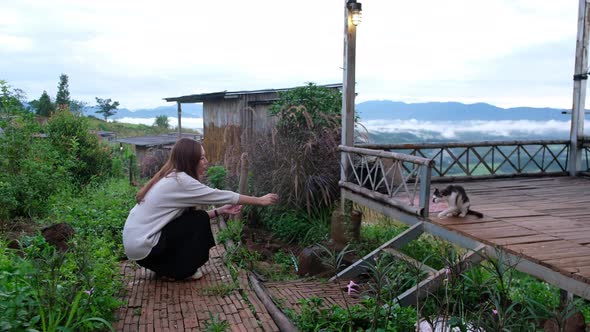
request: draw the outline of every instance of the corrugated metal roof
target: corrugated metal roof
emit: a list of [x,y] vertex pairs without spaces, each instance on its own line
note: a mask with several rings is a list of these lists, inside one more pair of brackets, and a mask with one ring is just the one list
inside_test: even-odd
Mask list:
[[[181,96],[177,97],[173,97],[163,98],[168,102],[195,103],[202,102],[206,100],[218,99],[225,98],[236,98],[242,95],[263,94],[268,93],[285,91],[290,90],[295,88],[282,88],[280,89],[268,89],[245,91],[235,91],[231,92],[225,91],[210,93],[197,94]],[[319,86],[329,88],[341,88],[343,83],[336,83],[334,84],[319,85]]]
[[[171,135],[148,136],[143,136],[122,138],[115,140],[117,142],[136,145],[137,146],[146,146],[148,147],[153,146],[157,146],[170,144],[174,144],[178,138],[176,134],[169,134]],[[200,139],[201,134],[193,134],[183,133],[182,137],[188,138],[192,138],[198,140]]]

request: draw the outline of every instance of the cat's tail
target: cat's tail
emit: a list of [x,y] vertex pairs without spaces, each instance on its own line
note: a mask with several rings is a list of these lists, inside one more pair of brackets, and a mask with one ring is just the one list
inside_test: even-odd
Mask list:
[[480,212],[469,209],[467,213],[468,214],[476,216],[478,218],[483,218],[483,214]]

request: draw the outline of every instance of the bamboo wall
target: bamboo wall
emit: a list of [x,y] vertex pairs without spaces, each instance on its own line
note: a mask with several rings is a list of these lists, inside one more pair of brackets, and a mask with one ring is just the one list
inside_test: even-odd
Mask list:
[[240,95],[233,99],[218,99],[203,102],[204,136],[203,144],[210,164],[223,164],[231,174],[235,174],[239,170],[238,165],[242,147],[252,135],[268,132],[276,125],[276,118],[267,114],[271,104],[264,101],[274,100],[279,97],[275,92],[258,94]]

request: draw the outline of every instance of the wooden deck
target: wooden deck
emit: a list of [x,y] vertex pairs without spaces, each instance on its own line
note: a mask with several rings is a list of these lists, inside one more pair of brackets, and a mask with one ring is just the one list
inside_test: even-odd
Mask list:
[[[545,178],[516,178],[501,180],[486,180],[457,183],[465,187],[471,201],[472,209],[484,213],[484,218],[480,219],[470,216],[466,218],[438,218],[435,206],[430,209],[429,221],[450,231],[456,232],[481,243],[498,247],[509,253],[520,256],[525,260],[548,268],[564,276],[587,284],[590,290],[590,178],[578,177],[549,177]],[[431,188],[442,188],[448,184],[434,183]]]

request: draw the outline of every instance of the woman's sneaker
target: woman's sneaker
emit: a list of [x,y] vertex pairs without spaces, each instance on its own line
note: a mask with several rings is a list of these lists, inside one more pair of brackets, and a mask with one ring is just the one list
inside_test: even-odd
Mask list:
[[189,278],[193,280],[197,280],[201,279],[204,275],[204,274],[201,270],[200,268]]

